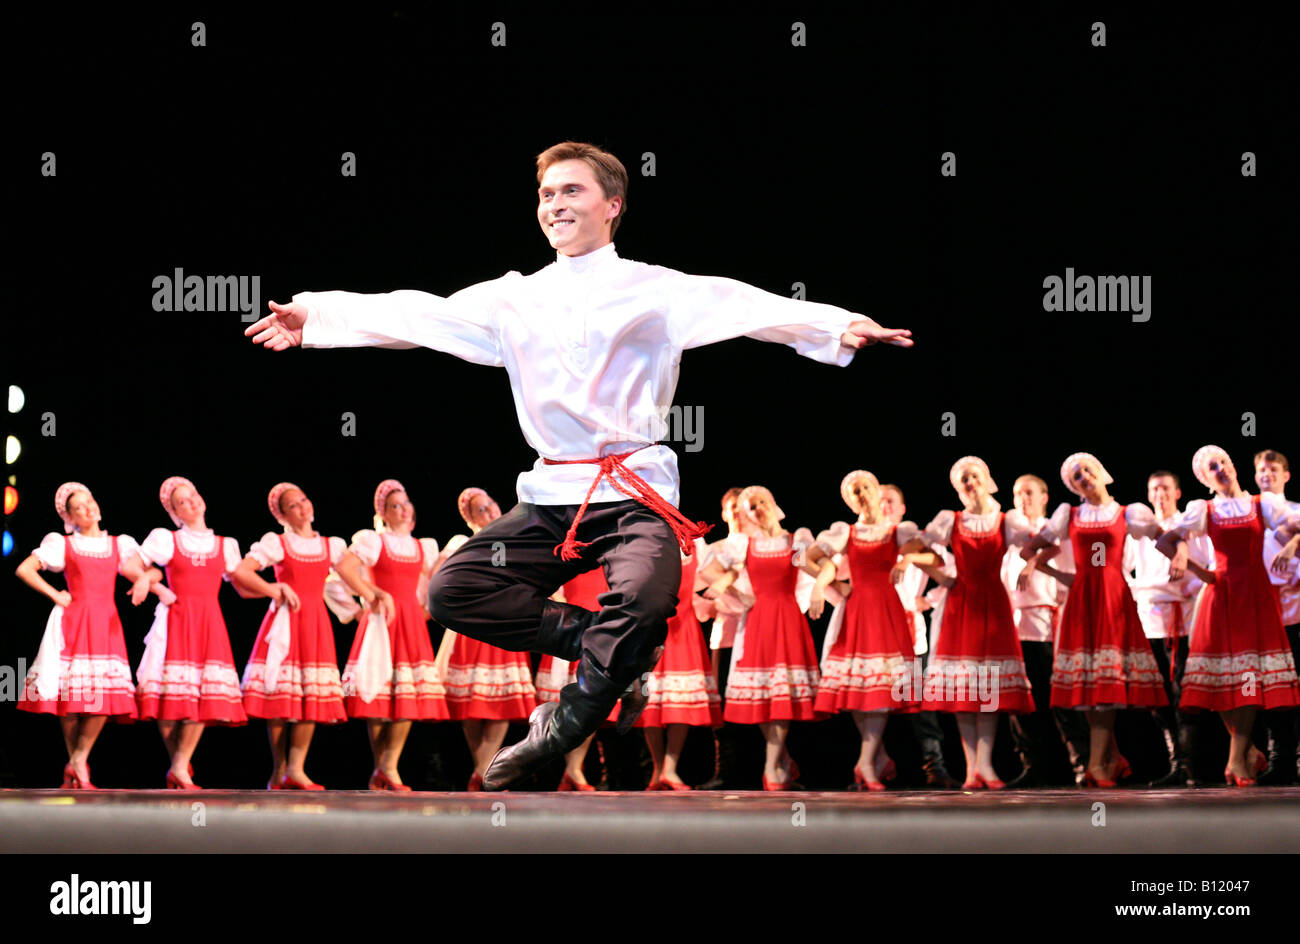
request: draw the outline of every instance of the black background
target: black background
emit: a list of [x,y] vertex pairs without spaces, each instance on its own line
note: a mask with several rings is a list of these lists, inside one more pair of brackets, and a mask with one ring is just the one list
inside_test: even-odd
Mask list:
[[[973,452],[987,459],[1006,508],[1015,476],[1034,471],[1065,501],[1057,470],[1069,452],[1091,450],[1109,467],[1119,501],[1145,501],[1145,474],[1165,466],[1184,477],[1184,500],[1203,494],[1190,475],[1190,455],[1207,441],[1227,447],[1244,474],[1258,448],[1294,452],[1287,353],[1294,314],[1295,193],[1293,23],[1225,8],[1202,18],[1091,5],[1074,11],[932,6],[901,13],[773,4],[728,14],[689,7],[626,14],[613,8],[508,9],[459,3],[430,11],[383,5],[347,14],[224,14],[205,8],[93,17],[59,11],[10,22],[6,181],[11,185],[4,373],[26,391],[26,408],[5,420],[22,442],[10,567],[60,525],[50,499],[62,480],[91,486],[110,530],[137,537],[170,523],[155,497],[163,477],[188,475],[207,498],[209,526],[247,545],[275,525],[264,507],[268,487],[287,478],[308,491],[321,532],[346,536],[369,523],[373,486],[389,475],[403,480],[419,513],[418,533],[443,541],[463,529],[454,498],[473,483],[510,507],[515,476],[536,458],[518,431],[506,374],[429,351],[264,351],[245,340],[239,313],[154,313],[152,279],[162,274],[261,275],[262,301],[309,289],[452,291],[510,270],[535,271],[554,258],[535,221],[535,154],[563,138],[592,141],[620,155],[633,177],[617,250],[626,258],[745,281],[783,295],[801,281],[808,295],[914,331],[915,349],[871,348],[839,370],[745,338],[685,353],[676,403],[704,408],[703,450],[680,453],[683,511],[713,521],[727,486],[769,485],[793,526],[818,530],[848,514],[837,494],[841,476],[858,467],[901,485],[918,523],[957,503],[946,478],[953,459]],[[1152,276],[1151,320],[1135,324],[1127,313],[1044,313],[1042,280],[1070,266],[1079,274]],[[63,757],[55,721],[0,706],[0,774],[10,785],[54,786]],[[269,758],[259,721],[206,735],[195,766],[205,786],[258,786]],[[94,757],[102,786],[159,786],[167,761],[152,724],[107,731]],[[4,578],[0,665],[34,658],[49,602]],[[310,769],[327,786],[362,787],[370,763],[360,724],[318,733]],[[469,760],[455,725],[417,726],[402,767],[415,785],[438,785],[437,754],[456,780]],[[850,724],[793,734],[843,754],[803,765],[812,782],[839,783],[856,749]],[[224,590],[222,599],[240,672],[266,605]],[[133,668],[151,618],[119,596]],[[941,152],[956,152],[958,176],[940,176]],[[40,176],[42,152],[56,152],[58,176]],[[341,152],[356,153],[357,177],[340,176]],[[1242,152],[1257,154],[1258,177],[1241,176]],[[490,45],[493,21],[506,22],[507,46]],[[791,46],[792,22],[806,23],[807,47]],[[206,23],[206,48],[191,46],[193,21]],[[1106,47],[1090,43],[1095,20],[1106,22]],[[343,412],[356,414],[356,437],[341,435]],[[57,435],[39,435],[44,412],[55,414]],[[656,176],[640,175],[643,153],[654,152]],[[941,435],[943,413],[955,413],[956,436]],[[1243,436],[1243,413],[1253,413],[1256,436]],[[342,662],[353,631],[337,631]]]

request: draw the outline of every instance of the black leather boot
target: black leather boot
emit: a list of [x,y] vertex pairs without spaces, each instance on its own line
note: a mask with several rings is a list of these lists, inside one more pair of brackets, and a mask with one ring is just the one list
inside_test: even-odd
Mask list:
[[1022,764],[1022,772],[1006,783],[1006,788],[1011,789],[1030,789],[1044,786],[1042,778],[1038,775],[1037,768],[1032,756],[1027,752],[1021,752],[1020,757]]
[[570,662],[580,661],[582,654],[582,637],[595,615],[593,611],[571,604],[547,600],[544,604],[535,648],[538,652]]
[[558,702],[547,702],[537,707],[530,716],[528,734],[522,741],[498,751],[484,776],[483,786],[486,791],[500,790],[513,781],[541,767],[552,759],[576,748],[598,729],[622,694],[625,686],[615,684],[588,654],[584,653],[578,664],[575,682],[564,687]]
[[1258,782],[1263,785],[1274,786],[1284,786],[1294,783],[1297,765],[1294,757],[1295,749],[1293,745],[1288,745],[1270,730],[1268,739],[1267,752],[1268,765],[1265,770],[1259,777]]
[[695,789],[700,790],[732,789],[736,785],[737,753],[737,746],[735,742],[737,731],[733,726],[724,723],[722,727],[714,730],[715,760],[715,769],[713,777]]
[[940,741],[930,738],[922,738],[920,742],[922,757],[922,767],[925,777],[924,787],[934,789],[956,789],[961,786],[947,771],[943,759]]
[[659,646],[653,651],[650,668],[640,674],[629,686],[620,699],[621,704],[616,727],[617,734],[623,735],[629,732],[648,704],[649,690],[649,674],[657,664],[664,651],[664,646]]
[[[1075,717],[1063,729],[1070,764],[1076,787],[1086,786],[1090,749],[1089,738],[1086,725],[1081,718]],[[1065,710],[1071,715],[1078,715],[1082,713]]]
[[1199,722],[1180,712],[1179,716],[1178,741],[1179,755],[1181,763],[1181,768],[1185,773],[1185,785],[1189,788],[1197,788],[1200,784],[1196,772],[1198,726]]
[[1148,786],[1155,789],[1181,788],[1195,784],[1188,782],[1193,779],[1190,775],[1186,754],[1183,749],[1182,738],[1176,739],[1171,731],[1167,728],[1162,728],[1170,763],[1170,770],[1164,775],[1152,781]]

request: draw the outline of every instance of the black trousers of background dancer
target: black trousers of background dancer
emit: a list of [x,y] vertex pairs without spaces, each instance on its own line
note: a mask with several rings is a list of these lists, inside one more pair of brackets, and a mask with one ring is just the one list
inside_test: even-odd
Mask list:
[[[911,725],[912,732],[920,753],[922,772],[924,778],[922,786],[927,788],[956,789],[962,785],[949,774],[945,764],[943,752],[943,733],[937,712],[931,711],[919,711],[907,715]],[[931,652],[927,651],[921,658],[922,662],[922,678],[928,666]]]
[[[681,577],[679,546],[668,522],[637,501],[589,504],[576,531],[578,542],[590,542],[580,560],[564,561],[555,553],[580,506],[519,504],[467,540],[431,579],[428,594],[430,612],[439,623],[467,636],[509,651],[536,651],[575,663],[586,653],[614,684],[625,687],[653,667],[654,650],[666,640],[669,618],[675,613]],[[597,612],[548,600],[568,580],[601,565],[611,590],[597,598],[603,608]]]
[[[1263,712],[1268,738],[1268,756],[1269,766],[1260,782],[1271,785],[1285,785],[1300,781],[1300,709],[1290,708]],[[1300,624],[1293,624],[1285,627],[1287,637],[1295,664],[1300,669]]]
[[1184,634],[1171,643],[1169,639],[1149,638],[1150,648],[1159,670],[1169,704],[1152,710],[1152,715],[1163,733],[1170,760],[1170,772],[1152,782],[1154,787],[1179,786],[1196,786],[1199,780],[1195,767],[1197,738],[1199,719],[1178,710],[1182,681],[1188,654],[1189,638]]
[[1090,735],[1085,713],[1077,710],[1050,707],[1053,646],[1051,642],[1022,641],[1020,643],[1026,672],[1036,707],[1034,713],[1009,716],[1009,724],[1014,742],[1022,763],[1022,773],[1010,782],[1010,786],[1050,785],[1060,778],[1053,773],[1053,768],[1060,768],[1059,760],[1062,751],[1054,745],[1064,744],[1075,783],[1081,786],[1089,759]]

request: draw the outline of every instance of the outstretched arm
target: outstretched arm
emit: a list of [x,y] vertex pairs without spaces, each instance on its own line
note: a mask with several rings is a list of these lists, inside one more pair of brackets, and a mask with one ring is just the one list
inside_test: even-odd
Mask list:
[[826,363],[845,366],[859,348],[881,341],[905,347],[913,346],[909,330],[884,328],[870,318],[835,306],[799,300],[777,295],[733,279],[688,275],[670,270],[665,284],[670,321],[683,350],[742,336],[788,345],[802,355]]
[[338,291],[298,293],[290,303],[268,302],[271,314],[248,327],[244,333],[255,342],[278,352],[294,346],[319,347],[375,346],[394,348],[424,347],[449,353],[474,363],[496,366],[503,365],[494,314],[512,277],[506,277],[469,287],[446,298],[419,291],[399,291],[382,294],[362,294]]

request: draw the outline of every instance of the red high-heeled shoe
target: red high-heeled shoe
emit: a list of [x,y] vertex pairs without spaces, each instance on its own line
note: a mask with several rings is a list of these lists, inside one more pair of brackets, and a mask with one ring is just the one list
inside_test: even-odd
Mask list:
[[319,784],[315,783],[304,783],[293,778],[289,775],[285,775],[280,782],[280,789],[285,790],[318,791],[324,791],[326,788]]
[[193,782],[186,784],[179,780],[169,769],[166,776],[166,788],[171,789],[187,791],[197,791],[203,789]]
[[483,792],[483,777],[476,770],[470,777],[466,790],[469,792]]
[[990,779],[983,778],[980,774],[976,773],[975,777],[982,787],[992,790],[1001,790],[1006,788],[1006,784],[1002,781],[996,778]]
[[691,786],[683,782],[677,781],[671,781],[664,779],[660,779],[658,789],[662,791],[690,791],[694,789]]
[[73,789],[96,790],[99,789],[91,783],[89,779],[90,772],[87,764],[87,776],[84,780],[78,775],[70,762],[64,766],[62,789]]
[[1253,764],[1254,772],[1257,777],[1264,772],[1268,764],[1266,756],[1263,752],[1256,752]]
[[566,772],[557,788],[557,792],[596,792],[596,787],[588,783],[578,783],[571,778]]
[[1125,757],[1116,752],[1116,764],[1114,780],[1117,783],[1131,776],[1132,772],[1131,766]]
[[790,781],[776,782],[769,781],[765,774],[762,776],[762,788],[764,791],[775,792],[785,791],[789,788]]
[[867,780],[859,767],[855,765],[854,770],[854,789],[858,791],[883,791],[887,789],[885,783],[878,781],[873,781]]
[[878,774],[880,780],[886,782],[893,781],[897,775],[897,767],[894,760],[890,757],[882,767]]
[[369,789],[375,791],[412,792],[411,788],[407,785],[398,783],[390,779],[382,771],[376,770],[372,773],[369,783]]
[[1114,789],[1117,785],[1117,781],[1108,779],[1095,777],[1090,771],[1085,771],[1085,785],[1106,789]]
[[1230,768],[1225,768],[1224,774],[1226,785],[1238,787],[1252,787],[1257,786],[1258,782],[1255,778],[1240,777],[1234,774]]
[[976,773],[966,778],[962,785],[962,790],[976,790],[985,788],[985,783]]

